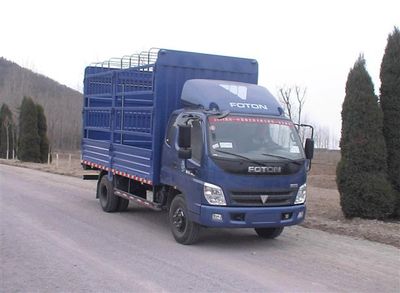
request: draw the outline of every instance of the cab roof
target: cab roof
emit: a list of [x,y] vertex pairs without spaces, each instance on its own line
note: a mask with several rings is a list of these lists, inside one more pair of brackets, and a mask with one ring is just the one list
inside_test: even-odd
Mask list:
[[184,85],[182,92],[181,98],[183,106],[191,108],[201,108],[208,110],[228,111],[236,113],[258,114],[276,116],[282,116],[284,112],[282,108],[273,95],[264,87],[253,84],[222,80],[193,79],[187,81]]

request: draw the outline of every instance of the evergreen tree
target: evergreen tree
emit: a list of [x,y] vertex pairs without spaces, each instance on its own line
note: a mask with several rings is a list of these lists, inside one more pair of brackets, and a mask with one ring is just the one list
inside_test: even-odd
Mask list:
[[0,158],[12,158],[13,154],[13,150],[15,150],[15,144],[14,146],[15,138],[15,124],[13,120],[13,116],[7,104],[3,103],[3,104],[0,110]]
[[20,107],[19,126],[19,137],[18,158],[23,161],[40,162],[40,138],[38,132],[38,118],[37,109],[32,99],[28,97],[24,97]]
[[4,102],[0,110],[0,156],[1,158],[5,158],[7,146],[6,130],[5,125],[6,124],[5,119],[5,111],[6,111],[5,107],[9,108],[8,107]]
[[381,65],[380,80],[381,78],[380,98],[383,114],[383,132],[387,147],[387,154],[388,174],[393,186],[396,191],[396,209],[395,213],[397,217],[400,217],[400,32],[398,28],[395,28],[392,34],[389,35],[387,44]]
[[49,149],[49,143],[47,135],[47,124],[46,119],[43,108],[40,104],[36,104],[37,115],[38,125],[38,133],[40,140],[40,161],[43,163],[47,162],[47,160]]
[[374,93],[373,83],[365,67],[365,60],[361,54],[349,73],[346,85],[346,93],[342,108],[342,134],[340,144],[342,156],[337,168],[337,183],[343,212],[346,217],[385,218],[392,214],[395,200],[393,192],[389,182],[386,178],[387,165],[386,160],[386,147],[382,131],[382,113],[379,107],[377,97]]

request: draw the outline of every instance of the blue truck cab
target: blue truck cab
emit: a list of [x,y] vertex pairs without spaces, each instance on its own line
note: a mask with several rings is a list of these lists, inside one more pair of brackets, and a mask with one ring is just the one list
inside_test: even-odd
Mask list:
[[104,212],[124,211],[131,201],[155,210],[167,210],[170,227],[176,241],[183,244],[191,244],[197,241],[200,227],[243,228],[253,228],[261,238],[274,238],[279,236],[285,226],[298,224],[304,220],[306,209],[306,177],[313,154],[313,140],[307,138],[304,149],[295,124],[286,117],[280,105],[267,89],[257,85],[258,75],[258,63],[252,59],[221,56],[161,49],[157,49],[104,62],[87,67],[85,71],[83,114],[82,166],[99,171],[96,195]]

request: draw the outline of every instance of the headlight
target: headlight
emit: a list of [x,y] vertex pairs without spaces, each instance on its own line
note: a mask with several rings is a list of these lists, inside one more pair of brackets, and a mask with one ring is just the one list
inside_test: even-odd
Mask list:
[[223,191],[222,190],[220,187],[209,183],[204,183],[204,196],[210,205],[226,205],[226,203]]
[[294,204],[303,204],[306,200],[307,191],[307,187],[305,183],[304,185],[301,186],[298,191],[297,194]]

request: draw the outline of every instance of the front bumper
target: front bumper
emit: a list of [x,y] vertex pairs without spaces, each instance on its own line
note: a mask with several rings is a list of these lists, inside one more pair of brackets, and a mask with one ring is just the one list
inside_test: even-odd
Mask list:
[[304,219],[306,211],[306,207],[303,203],[302,205],[279,207],[232,207],[212,206],[200,205],[200,215],[199,219],[201,225],[209,227],[242,228],[273,227],[278,227],[294,225],[301,223]]

